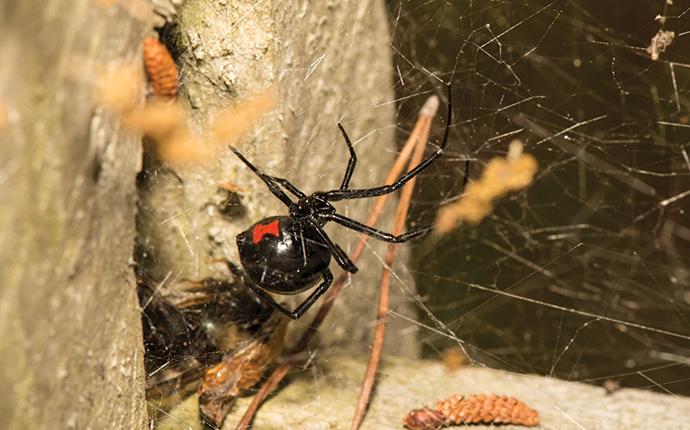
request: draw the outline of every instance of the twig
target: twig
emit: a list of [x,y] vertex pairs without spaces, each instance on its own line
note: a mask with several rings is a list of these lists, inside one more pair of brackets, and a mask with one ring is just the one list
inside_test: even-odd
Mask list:
[[[397,244],[391,243],[384,261],[385,265],[380,285],[379,302],[373,343],[368,365],[353,419],[351,429],[359,430],[370,400],[379,364],[384,342],[386,319],[388,312],[391,270],[397,251]],[[392,233],[397,236],[403,232],[416,180],[414,177],[404,185],[396,213],[395,223]],[[419,122],[423,124],[420,133],[415,142],[415,150],[408,171],[413,169],[422,161],[431,128],[432,117],[420,117]]]
[[[248,429],[259,407],[278,385],[297,361],[299,354],[304,351],[331,309],[335,300],[349,276],[349,273],[342,273],[335,281],[325,296],[316,316],[297,344],[287,355],[287,360],[277,367],[254,397],[236,428],[240,430]],[[385,184],[392,184],[400,175],[408,161],[422,131],[425,122],[430,123],[438,107],[438,97],[432,96],[426,102],[420,112],[420,116],[413,130],[385,179]],[[374,226],[382,214],[383,208],[390,195],[384,195],[377,198],[365,224],[369,226]],[[356,247],[349,257],[355,264],[363,252],[369,236],[361,235]]]

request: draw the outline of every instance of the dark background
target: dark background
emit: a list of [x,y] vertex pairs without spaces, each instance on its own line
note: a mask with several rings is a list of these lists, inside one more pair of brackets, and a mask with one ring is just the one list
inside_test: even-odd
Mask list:
[[[690,136],[688,86],[690,75],[690,2],[677,2],[668,7],[662,0],[625,2],[602,1],[506,2],[470,1],[389,1],[400,141],[406,137],[427,94],[443,92],[443,82],[453,82],[455,108],[450,153],[422,178],[415,200],[414,220],[431,223],[439,203],[451,201],[461,190],[465,157],[472,158],[471,176],[477,177],[488,159],[506,154],[509,141],[518,137],[541,164],[534,183],[525,191],[511,194],[497,202],[494,212],[477,227],[465,226],[439,241],[427,240],[416,245],[412,264],[420,296],[418,317],[426,357],[437,357],[445,349],[461,343],[476,364],[599,384],[609,380],[625,385],[690,396],[690,274],[689,268],[690,230],[690,189]],[[674,31],[677,38],[656,62],[645,50],[659,29]],[[440,120],[434,128],[437,139],[443,127]],[[668,16],[664,23],[655,18],[658,14]]]

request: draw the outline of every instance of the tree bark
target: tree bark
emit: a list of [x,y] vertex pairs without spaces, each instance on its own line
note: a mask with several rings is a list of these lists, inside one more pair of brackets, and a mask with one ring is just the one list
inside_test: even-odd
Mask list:
[[148,4],[136,0],[120,3],[88,0],[5,1],[0,7],[0,101],[7,113],[7,126],[0,133],[0,275],[0,422],[0,429],[143,428],[147,420],[143,387],[143,352],[140,317],[130,262],[135,233],[135,177],[140,165],[140,138],[122,132],[116,119],[102,111],[95,103],[95,85],[110,62],[139,59],[142,39],[151,24]]
[[[146,425],[140,314],[131,264],[137,196],[135,180],[141,161],[140,139],[122,130],[116,118],[96,105],[96,85],[112,62],[140,61],[141,42],[153,26],[149,5],[142,0],[32,0],[0,4],[0,102],[8,120],[0,132],[0,205],[0,351],[0,428],[141,428]],[[190,0],[180,12],[179,26],[170,38],[179,49],[184,96],[200,132],[216,110],[272,85],[277,91],[276,107],[240,149],[269,173],[287,177],[306,192],[338,186],[349,154],[335,124],[342,121],[356,144],[360,161],[352,183],[359,187],[379,185],[395,151],[391,75],[387,22],[382,2],[318,2],[312,5],[277,2],[239,2]],[[214,167],[170,173],[164,169],[142,194],[139,239],[154,251],[154,273],[194,279],[211,274],[209,258],[225,256],[237,262],[234,235],[265,215],[284,212],[257,179],[226,153]],[[323,331],[324,341],[365,349],[370,329],[365,322],[374,318],[377,286],[385,244],[372,243],[372,252],[358,264],[360,268]],[[246,214],[229,219],[218,216],[207,204],[219,201],[218,182],[229,181],[251,189],[241,197]],[[365,218],[369,200],[340,205],[338,210],[355,218]],[[396,342],[393,349],[414,355],[419,345],[411,331]],[[328,229],[345,250],[356,240],[356,234],[342,229]],[[407,300],[399,293],[393,301],[402,311]],[[412,279],[401,270],[402,282],[409,287]]]
[[[395,155],[391,56],[386,14],[382,1],[348,2],[240,2],[189,0],[179,9],[176,24],[164,39],[172,46],[182,73],[181,97],[187,104],[197,132],[203,134],[213,116],[224,107],[267,89],[275,90],[275,109],[264,116],[254,131],[237,146],[244,155],[268,174],[287,178],[306,193],[340,186],[349,154],[336,125],[341,121],[354,141],[359,161],[351,184],[356,187],[379,186]],[[149,181],[142,193],[139,228],[141,243],[146,249],[149,277],[172,286],[176,280],[228,275],[215,273],[209,260],[222,257],[238,263],[235,235],[263,217],[288,212],[259,179],[227,150],[214,165],[175,170],[153,169],[148,172]],[[377,288],[382,268],[380,258],[387,245],[371,241],[371,251],[361,260],[359,273],[352,277],[352,288],[345,289],[321,335],[322,344],[333,344],[366,350],[371,330],[366,322],[374,320]],[[227,181],[249,190],[242,193],[240,214],[221,216],[214,208],[224,197],[217,184]],[[357,219],[365,219],[372,201],[366,199],[338,204],[338,211]],[[391,344],[396,352],[414,355],[420,350],[413,331],[406,327],[408,335]],[[339,227],[327,226],[335,241],[347,250],[357,238],[357,234]],[[400,289],[394,289],[393,305],[403,313],[409,304]],[[411,277],[400,271],[402,283],[409,289],[412,284]],[[402,332],[403,321],[393,321],[391,332]],[[390,210],[380,225],[390,229]],[[311,319],[308,313],[293,329]]]

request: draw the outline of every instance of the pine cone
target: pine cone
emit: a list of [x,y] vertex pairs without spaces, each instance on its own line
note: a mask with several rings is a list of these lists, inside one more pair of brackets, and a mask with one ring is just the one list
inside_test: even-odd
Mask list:
[[164,44],[162,44],[157,38],[151,37],[145,39],[143,43],[143,58],[145,68],[153,89],[153,94],[160,99],[175,99],[177,95],[178,85],[178,78],[177,67],[172,57]]
[[453,425],[481,423],[488,424],[509,424],[529,426],[535,426],[539,424],[539,420],[537,412],[529,407],[523,402],[513,397],[481,394],[477,395],[473,394],[468,396],[456,395],[436,403],[435,410],[444,414]]
[[437,402],[434,409],[426,408],[411,411],[403,420],[403,424],[410,430],[437,430],[446,426],[468,424],[508,424],[528,426],[537,426],[539,422],[538,413],[523,402],[513,397],[481,394],[474,394],[466,396],[458,395]]

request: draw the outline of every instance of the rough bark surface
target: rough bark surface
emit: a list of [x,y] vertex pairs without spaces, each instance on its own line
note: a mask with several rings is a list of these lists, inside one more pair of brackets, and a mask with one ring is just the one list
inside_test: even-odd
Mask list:
[[[500,394],[516,397],[538,412],[541,430],[585,429],[592,430],[655,429],[686,430],[690,419],[690,399],[634,389],[623,389],[609,394],[601,387],[532,375],[522,375],[486,368],[468,367],[449,373],[440,362],[396,359],[386,361],[381,372],[381,379],[361,430],[402,429],[402,418],[410,411],[449,397],[454,394]],[[294,375],[289,385],[268,401],[258,413],[253,430],[299,429],[304,430],[349,429],[366,361],[334,356],[323,360],[314,370]],[[159,429],[199,429],[194,416],[196,397],[191,397]],[[223,428],[229,430],[235,427],[250,400],[246,398],[239,401]],[[497,429],[495,425],[472,425],[452,428]],[[500,426],[506,430],[521,430],[527,427],[513,426]]]
[[5,1],[0,6],[0,100],[7,112],[7,124],[0,137],[0,326],[0,429],[142,428],[147,420],[143,387],[143,351],[140,320],[133,273],[129,264],[135,235],[135,178],[141,161],[140,139],[120,131],[117,121],[96,106],[94,85],[110,62],[139,60],[141,41],[150,25],[147,4],[135,0],[121,3],[89,0]]
[[[267,173],[287,178],[306,193],[340,185],[349,154],[335,124],[342,121],[356,145],[359,161],[352,183],[358,187],[379,185],[395,155],[392,73],[388,44],[388,19],[381,1],[348,2],[336,1],[302,2],[274,2],[189,0],[178,10],[177,23],[166,35],[182,71],[181,98],[187,102],[197,132],[203,134],[214,114],[227,105],[240,101],[263,90],[273,88],[276,94],[275,109],[265,115],[251,134],[237,145],[246,156]],[[227,151],[211,165],[174,171],[152,170],[142,194],[139,229],[141,242],[148,254],[147,268],[152,279],[172,286],[176,280],[228,275],[214,273],[209,260],[224,257],[238,263],[234,235],[265,216],[286,213],[286,208],[268,192],[264,184]],[[366,348],[365,339],[370,336],[369,322],[374,318],[381,261],[375,256],[384,253],[385,245],[372,241],[371,250],[359,264],[360,272],[352,278],[352,288],[346,288],[322,333],[322,342]],[[222,217],[214,207],[224,197],[217,184],[227,181],[247,189],[241,196],[243,214]],[[363,200],[339,205],[339,211],[358,219],[365,219],[372,201]],[[394,349],[413,356],[418,350],[418,344],[408,323],[399,321],[409,334],[394,345]],[[357,238],[357,234],[339,227],[329,226],[333,238],[347,250]],[[404,314],[407,302],[400,289],[394,289],[393,305]],[[405,288],[412,290],[411,276],[401,270],[400,275]],[[389,227],[391,217],[386,215],[381,225]],[[293,329],[311,319],[308,313]],[[391,329],[403,333],[402,325]]]

